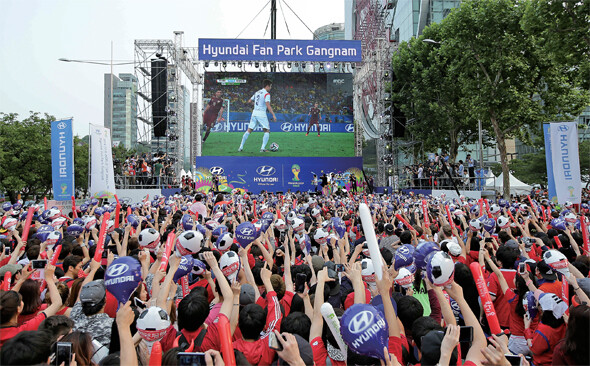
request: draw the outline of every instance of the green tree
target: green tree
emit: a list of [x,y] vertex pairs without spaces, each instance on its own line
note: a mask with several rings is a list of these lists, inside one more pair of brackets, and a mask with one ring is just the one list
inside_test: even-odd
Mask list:
[[525,3],[525,11],[522,21],[522,25],[526,32],[534,36],[535,43],[542,52],[547,54],[557,67],[561,67],[562,75],[584,89],[590,90],[590,1],[586,0],[579,1],[573,0],[564,1],[530,0]]
[[0,113],[0,144],[2,152],[0,156],[0,186],[7,194],[12,201],[16,200],[19,192],[23,201],[32,196],[47,196],[50,192],[52,187],[51,166],[51,149],[50,145],[51,135],[51,129],[50,122],[56,119],[46,113],[43,117],[38,113],[31,112],[30,116],[22,120],[18,120],[18,115],[14,113],[8,114]]
[[478,137],[478,122],[473,116],[465,112],[464,96],[461,87],[456,80],[460,71],[456,66],[455,59],[459,56],[456,48],[448,47],[444,42],[439,45],[425,43],[423,39],[441,40],[442,25],[434,23],[425,29],[423,35],[418,38],[413,38],[408,42],[402,42],[392,60],[392,67],[395,77],[391,88],[393,101],[407,117],[413,120],[406,126],[414,140],[422,141],[425,150],[430,151],[441,149],[449,152],[451,162],[455,160],[460,146],[475,142]]
[[465,111],[476,119],[480,118],[484,123],[484,127],[493,133],[500,154],[504,183],[504,197],[509,197],[509,168],[505,140],[516,136],[525,141],[530,141],[530,127],[544,121],[570,120],[581,111],[587,102],[588,94],[572,85],[546,54],[536,47],[535,37],[524,30],[521,24],[525,8],[520,0],[466,0],[441,22],[442,38],[445,47],[455,48],[457,57],[452,62],[458,73],[456,81],[461,86]]
[[84,139],[74,135],[74,167],[75,185],[76,189],[83,192],[85,197],[88,192],[89,162],[89,158],[88,143]]

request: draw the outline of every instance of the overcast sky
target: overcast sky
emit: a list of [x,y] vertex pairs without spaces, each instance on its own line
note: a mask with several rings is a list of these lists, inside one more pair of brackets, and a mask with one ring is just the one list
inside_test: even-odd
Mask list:
[[[29,111],[46,112],[58,118],[74,116],[74,134],[87,135],[89,123],[103,124],[103,74],[109,72],[109,66],[59,62],[59,58],[86,60],[103,60],[108,63],[110,58],[110,43],[114,41],[114,59],[120,62],[133,60],[133,43],[135,39],[173,39],[173,31],[184,31],[184,47],[197,47],[197,38],[235,38],[269,0],[262,0],[27,0],[0,0],[0,112],[19,114],[22,119],[29,115]],[[333,22],[344,23],[344,0],[280,0],[277,6],[277,39],[311,39],[312,34],[285,5],[285,1],[312,30]],[[270,38],[270,28],[264,33],[270,14],[270,5],[264,10],[239,38]],[[133,73],[133,65],[115,67],[114,73]],[[280,3],[284,12],[290,35],[287,31]]]

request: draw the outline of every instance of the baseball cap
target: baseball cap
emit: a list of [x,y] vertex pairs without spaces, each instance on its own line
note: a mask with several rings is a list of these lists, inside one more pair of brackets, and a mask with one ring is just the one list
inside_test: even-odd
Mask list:
[[447,239],[444,239],[440,244],[441,250],[453,256],[458,256],[462,253],[462,249],[460,245],[451,240]]
[[395,229],[393,225],[389,223],[384,226],[384,230],[386,234],[391,235],[393,234]]
[[[299,335],[297,334],[292,334],[295,336],[299,350],[299,354],[305,365],[314,365],[314,360],[312,348],[309,342]],[[272,365],[279,365],[288,364],[286,361],[279,357],[279,360],[275,361]]]
[[[441,344],[445,335],[445,332],[441,330],[432,330],[422,337],[421,342],[421,352],[422,354],[421,365],[436,365],[440,357],[440,350]],[[452,353],[451,360],[449,364],[456,364],[457,358],[457,348],[455,348]]]
[[324,267],[324,260],[322,257],[315,255],[313,256],[312,257],[312,267],[316,274]]
[[518,243],[514,240],[512,239],[508,239],[510,240],[506,241],[505,246],[515,249],[519,249],[519,247]]
[[542,260],[538,262],[536,267],[543,278],[549,281],[553,281],[557,280],[557,275],[553,269],[544,261],[546,260]]
[[83,286],[80,292],[80,296],[79,296],[81,303],[88,303],[92,305],[96,305],[106,297],[106,288],[103,283],[103,282],[99,280],[95,280],[90,282]]
[[21,264],[9,264],[2,266],[0,269],[0,277],[2,277],[8,272],[9,272],[13,275],[17,272],[21,270],[23,268]]
[[250,304],[255,303],[255,291],[253,287],[249,284],[243,284],[241,287],[240,296],[239,301],[241,306],[245,306]]

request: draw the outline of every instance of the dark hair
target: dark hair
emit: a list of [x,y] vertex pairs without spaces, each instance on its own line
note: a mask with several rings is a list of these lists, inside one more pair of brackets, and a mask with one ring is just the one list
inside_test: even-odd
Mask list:
[[191,291],[188,295],[181,300],[178,306],[178,318],[177,318],[179,330],[185,329],[190,332],[197,330],[202,325],[209,314],[210,310],[207,296],[203,296],[200,292],[195,291]]
[[422,316],[414,321],[411,327],[412,336],[416,345],[420,350],[421,346],[421,338],[425,335],[432,330],[443,330],[442,326],[434,319],[429,316]]
[[412,239],[412,235],[410,231],[408,230],[404,231],[403,231],[399,237],[400,239],[401,244],[410,244]]
[[15,291],[9,290],[11,291],[0,291],[0,318],[1,324],[6,323],[11,320],[14,315],[17,314],[18,308],[20,306],[22,298],[20,294]]
[[355,352],[349,347],[347,353],[347,360],[346,364],[349,365],[378,365],[380,364],[380,360],[376,358],[371,357],[358,354]]
[[546,310],[548,311],[543,311],[540,321],[542,323],[551,327],[552,328],[557,328],[565,323],[563,316],[559,318],[555,318],[553,311]]
[[422,316],[424,312],[424,309],[420,301],[415,298],[411,296],[405,296],[397,301],[398,317],[402,323],[406,332],[411,331],[412,325],[414,321]]
[[280,331],[281,333],[285,332],[293,334],[298,334],[303,338],[307,340],[309,339],[311,323],[311,321],[307,315],[301,312],[292,312],[286,317],[282,319]]
[[91,316],[96,314],[105,306],[106,302],[106,295],[105,295],[102,300],[101,300],[96,304],[90,303],[92,302],[81,303],[82,308],[82,312],[87,316]]
[[[421,365],[437,365],[440,358],[440,347],[435,347],[436,352],[430,352],[428,353],[422,352],[422,357],[420,361]],[[452,352],[449,363],[449,365],[456,365],[457,363],[458,352],[456,346]],[[445,333],[445,331],[433,330],[429,332],[441,332]],[[440,340],[439,346],[443,343],[441,338]]]
[[24,306],[21,314],[24,315],[34,314],[40,307],[42,302],[40,296],[40,291],[39,282],[31,279],[26,279],[23,283],[19,291],[20,295],[21,295]]
[[590,364],[590,360],[589,353],[587,352],[590,341],[588,324],[590,323],[590,307],[587,305],[579,305],[570,310],[570,314],[568,324],[565,335],[563,349],[564,353],[575,360],[578,365],[586,365]]
[[115,353],[111,353],[106,356],[99,362],[99,366],[120,366],[120,352],[113,352]]
[[248,304],[240,311],[238,325],[244,339],[253,340],[259,340],[260,334],[263,330],[266,322],[266,312],[260,305],[256,304]]
[[51,354],[50,349],[52,342],[50,333],[43,331],[22,331],[4,343],[0,351],[0,364],[5,365],[31,365],[45,363]]
[[55,315],[47,318],[40,323],[38,330],[43,331],[49,332],[52,336],[53,339],[57,339],[60,335],[64,335],[68,334],[75,325],[73,321],[68,316],[62,315]]
[[164,366],[176,366],[178,365],[177,354],[181,352],[185,352],[183,351],[185,350],[180,347],[174,347],[176,348],[172,348],[165,352],[162,356],[162,360],[161,365]]
[[479,296],[476,285],[469,267],[465,264],[458,262],[455,265],[455,273],[454,278],[455,282],[461,286],[463,290],[463,294],[466,301],[474,314],[479,314],[480,312]]
[[70,254],[73,247],[71,243],[62,243],[61,248],[62,248],[59,256],[59,260],[63,260]]
[[71,353],[75,353],[75,359],[77,364],[84,365],[91,365],[92,363],[91,359],[92,359],[94,352],[94,348],[92,342],[92,338],[88,332],[75,331],[64,336],[60,341],[63,342],[70,342],[72,345]]
[[64,282],[57,282],[56,285],[58,292],[62,301],[62,304],[66,304],[66,303],[68,299],[70,290],[66,283]]
[[63,266],[62,266],[65,273],[67,273],[70,267],[75,268],[83,260],[82,257],[74,255],[68,255],[63,261]]
[[496,253],[496,258],[502,265],[503,269],[514,269],[515,263],[518,257],[518,250],[505,245],[501,245]]
[[29,260],[34,260],[38,258],[40,251],[40,246],[38,245],[32,245],[28,247],[26,251],[26,255]]
[[[529,289],[525,282],[526,281],[518,272],[515,277],[514,281],[516,288],[516,294],[518,298],[515,311],[518,316],[522,318],[525,314],[525,310],[523,304],[523,300],[526,294]],[[532,282],[536,285],[535,276],[529,272],[529,277]]]
[[266,87],[272,85],[272,81],[268,79],[264,79],[263,82],[263,87]]
[[68,301],[63,303],[68,307],[73,307],[77,301],[78,300],[78,296],[81,289],[84,278],[76,278],[72,283],[72,285],[69,291],[69,295],[67,300]]

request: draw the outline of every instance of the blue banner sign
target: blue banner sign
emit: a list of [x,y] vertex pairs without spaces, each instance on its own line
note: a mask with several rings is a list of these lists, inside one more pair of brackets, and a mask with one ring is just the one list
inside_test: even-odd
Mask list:
[[72,125],[72,119],[56,121],[51,122],[51,146],[52,168],[52,179],[54,199],[58,201],[70,200],[75,193],[74,178],[74,157]]
[[557,202],[557,193],[554,175],[553,168],[553,162],[551,140],[550,129],[551,123],[544,123],[543,126],[544,140],[545,146],[546,164],[548,183],[548,199],[553,202]]
[[[235,189],[239,189],[255,193],[259,193],[263,190],[274,192],[279,191],[321,191],[321,175],[332,176],[333,187],[349,188],[350,175],[354,174],[357,182],[362,182],[362,157],[262,157],[207,156],[196,158],[195,186],[197,190],[207,192],[212,188],[212,178],[215,173],[219,178],[219,190],[229,192]],[[317,178],[317,185],[314,179],[314,173]]]
[[201,39],[199,41],[199,59],[213,61],[279,61],[322,62],[361,62],[361,40],[276,40],[254,39]]

